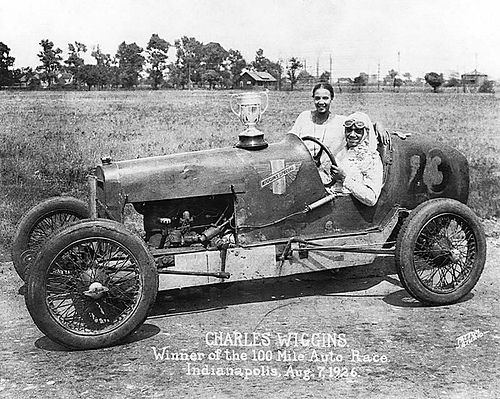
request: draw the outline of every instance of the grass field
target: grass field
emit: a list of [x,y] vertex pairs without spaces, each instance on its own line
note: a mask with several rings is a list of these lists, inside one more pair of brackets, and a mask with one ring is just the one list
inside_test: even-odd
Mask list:
[[[229,108],[230,92],[206,91],[130,91],[123,92],[0,92],[0,238],[4,252],[9,249],[16,222],[29,207],[50,196],[68,194],[84,199],[86,195],[86,175],[102,156],[110,155],[117,160],[227,146],[233,146],[242,127]],[[456,148],[467,156],[471,170],[471,190],[469,204],[480,217],[500,217],[500,99],[492,95],[429,93],[347,93],[335,96],[333,108],[336,113],[347,114],[355,110],[365,111],[376,121],[383,121],[388,128],[425,134]],[[277,141],[289,130],[300,111],[313,107],[309,92],[271,92],[269,107],[260,126],[269,142]]]

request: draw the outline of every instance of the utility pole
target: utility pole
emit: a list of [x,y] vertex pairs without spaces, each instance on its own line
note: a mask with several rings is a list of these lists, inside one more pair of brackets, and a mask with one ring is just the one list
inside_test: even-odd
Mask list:
[[399,76],[400,74],[400,51],[398,51],[398,72],[397,70]]
[[319,57],[317,58],[316,67],[316,79],[319,79]]
[[332,56],[330,53],[330,59],[329,57],[330,65],[330,69],[329,82],[331,85],[333,81],[332,72]]
[[377,80],[377,91],[380,91],[380,62],[378,63]]
[[278,91],[281,91],[281,67],[282,59],[279,59],[278,62]]

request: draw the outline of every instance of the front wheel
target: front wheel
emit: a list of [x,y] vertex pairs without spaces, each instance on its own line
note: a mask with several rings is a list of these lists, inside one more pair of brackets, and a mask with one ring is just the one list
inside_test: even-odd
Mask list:
[[458,301],[471,291],[477,282],[483,270],[486,258],[486,242],[484,230],[475,214],[465,205],[455,200],[449,199],[433,199],[420,204],[408,217],[405,221],[398,236],[395,255],[398,274],[403,285],[413,297],[426,304],[441,305],[454,303]]
[[90,349],[104,347],[117,343],[132,332],[142,324],[155,300],[158,288],[158,275],[154,260],[141,239],[133,235],[117,222],[101,219],[90,221],[83,221],[73,225],[60,232],[48,241],[31,267],[27,277],[26,304],[29,312],[38,328],[52,340],[69,348],[82,349]]

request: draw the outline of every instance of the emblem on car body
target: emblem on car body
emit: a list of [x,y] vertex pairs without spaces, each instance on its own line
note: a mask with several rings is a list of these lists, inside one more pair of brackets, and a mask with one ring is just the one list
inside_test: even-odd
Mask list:
[[277,160],[270,160],[270,169],[271,175],[261,180],[260,185],[261,185],[261,189],[269,186],[272,190],[274,194],[284,194],[286,191],[287,184],[289,184],[295,180],[298,172],[302,162],[291,163],[287,165],[284,159],[279,159]]

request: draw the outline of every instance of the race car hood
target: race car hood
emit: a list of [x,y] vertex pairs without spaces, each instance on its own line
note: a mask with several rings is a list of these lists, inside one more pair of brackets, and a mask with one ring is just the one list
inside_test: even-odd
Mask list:
[[131,203],[163,200],[201,196],[235,193],[243,193],[249,190],[251,185],[267,183],[260,177],[262,168],[268,168],[271,159],[284,159],[283,165],[300,165],[307,162],[312,170],[316,170],[310,155],[301,140],[294,135],[289,134],[280,142],[271,144],[265,149],[254,151],[230,147],[217,149],[191,152],[114,162],[97,167],[95,174],[98,180],[98,186],[102,186],[104,196],[103,200],[109,205],[117,195]]

